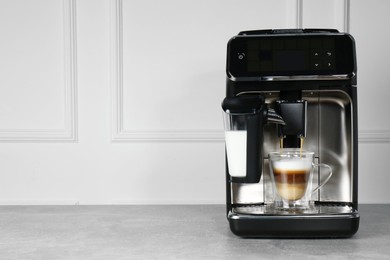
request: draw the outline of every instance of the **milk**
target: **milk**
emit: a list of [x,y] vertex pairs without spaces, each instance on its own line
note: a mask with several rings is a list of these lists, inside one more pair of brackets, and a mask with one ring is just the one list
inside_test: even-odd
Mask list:
[[225,138],[227,155],[229,172],[232,177],[246,177],[246,168],[247,136],[247,131],[225,131]]

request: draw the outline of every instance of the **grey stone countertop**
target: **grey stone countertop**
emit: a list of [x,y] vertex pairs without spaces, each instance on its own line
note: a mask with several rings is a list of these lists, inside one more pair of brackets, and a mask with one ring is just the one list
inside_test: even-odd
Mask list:
[[174,259],[336,259],[390,259],[390,204],[385,205],[360,205],[359,211],[361,216],[359,232],[351,238],[343,239],[245,239],[237,237],[231,233],[226,218],[224,205],[142,206],[0,206],[0,259],[38,259],[42,260],[49,259]]

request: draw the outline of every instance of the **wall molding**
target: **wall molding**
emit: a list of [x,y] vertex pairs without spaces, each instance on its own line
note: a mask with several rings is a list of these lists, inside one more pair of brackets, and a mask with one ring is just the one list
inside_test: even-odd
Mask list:
[[[341,1],[337,1],[337,6],[340,10],[344,10],[342,16],[340,20],[342,20],[342,24],[340,24],[343,30],[343,32],[349,33],[350,29],[350,0],[345,0]],[[303,28],[303,24],[304,14],[303,7],[304,3],[302,2],[305,0],[296,0],[296,28]]]
[[111,141],[114,142],[192,142],[218,142],[223,140],[222,131],[217,129],[203,129],[177,130],[173,131],[169,130],[150,129],[138,130],[127,129],[124,127],[123,90],[123,0],[111,0],[110,12],[111,28],[110,36],[111,38],[111,93],[112,91],[111,106],[111,126]]
[[350,0],[344,0],[344,32],[349,33],[350,31]]
[[73,142],[77,141],[77,90],[77,76],[76,41],[76,0],[63,0],[63,12],[64,48],[64,55],[65,59],[64,70],[65,77],[64,88],[64,96],[65,112],[64,117],[65,127],[61,129],[0,129],[0,142],[57,142]]
[[223,130],[188,130],[168,131],[156,130],[158,131],[148,130],[139,131],[129,130],[123,130],[117,133],[112,139],[113,142],[224,142],[224,134]]
[[303,28],[303,0],[296,0],[296,28]]
[[360,130],[358,140],[359,138],[359,143],[390,143],[390,130],[386,129],[387,130]]

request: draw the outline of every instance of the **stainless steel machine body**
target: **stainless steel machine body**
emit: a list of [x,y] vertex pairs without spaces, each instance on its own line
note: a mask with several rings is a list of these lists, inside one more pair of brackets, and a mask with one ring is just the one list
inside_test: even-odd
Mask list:
[[[317,163],[326,163],[332,167],[333,175],[329,182],[314,195],[315,208],[302,212],[276,212],[271,207],[273,196],[268,163],[268,153],[280,149],[280,138],[276,124],[265,124],[262,132],[263,142],[260,146],[262,156],[258,159],[262,165],[259,182],[250,183],[232,178],[226,169],[227,216],[232,232],[242,237],[349,237],[357,232],[359,225],[357,178],[358,171],[357,166],[357,99],[355,46],[352,36],[332,30],[265,30],[244,32],[233,38],[228,45],[227,80],[227,97],[262,96],[268,108],[274,109],[278,100],[287,93],[297,94],[299,99],[307,101],[306,122],[306,135],[304,139],[303,149],[314,152]],[[279,52],[289,58],[300,58],[301,52],[308,56],[302,59],[307,65],[317,61],[309,56],[317,52],[323,55],[321,60],[323,68],[319,70],[310,66],[294,71],[294,61],[289,68],[277,67],[275,59]],[[257,54],[252,59],[261,64],[261,57],[270,58],[263,54],[262,46],[269,42],[277,46],[282,40],[284,45],[275,51],[275,47],[271,47],[274,65],[272,70],[264,71],[260,65],[248,65],[251,61],[248,52],[252,51],[253,41],[259,39]],[[311,43],[318,39],[323,40],[321,51],[308,45],[309,50],[302,50],[307,47],[294,47],[300,44],[305,39]],[[336,43],[331,46],[332,63],[325,60],[329,54],[326,49],[328,39],[336,39]],[[316,173],[314,181],[321,184],[320,172]],[[248,58],[245,67],[239,62]],[[241,44],[233,44],[237,37]],[[352,53],[343,55],[343,51]],[[349,43],[337,43],[343,41]],[[325,69],[326,64],[330,67]]]

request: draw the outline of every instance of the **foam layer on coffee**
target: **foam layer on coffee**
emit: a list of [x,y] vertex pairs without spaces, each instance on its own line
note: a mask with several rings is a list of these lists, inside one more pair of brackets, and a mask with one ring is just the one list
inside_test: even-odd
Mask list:
[[303,158],[297,158],[296,160],[286,159],[279,160],[274,162],[274,169],[279,171],[288,172],[286,173],[297,171],[309,171],[311,167],[311,159]]

